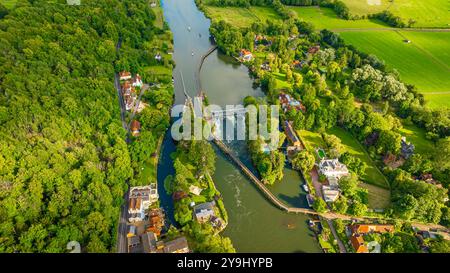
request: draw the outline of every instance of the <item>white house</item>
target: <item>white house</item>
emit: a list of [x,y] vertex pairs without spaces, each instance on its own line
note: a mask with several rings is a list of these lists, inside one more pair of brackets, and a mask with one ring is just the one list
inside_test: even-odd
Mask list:
[[126,71],[123,71],[119,73],[119,76],[121,81],[123,80],[127,80],[131,79],[131,73]]
[[251,61],[253,58],[253,56],[251,52],[247,50],[243,49],[242,49],[240,53],[240,58],[244,61]]
[[201,223],[204,223],[210,220],[210,218],[215,216],[214,208],[215,204],[214,200],[210,202],[208,202],[197,205],[194,208],[194,214],[197,221]]
[[128,213],[130,214],[129,219],[130,222],[142,221],[145,217],[145,213],[152,204],[158,201],[159,196],[157,190],[156,184],[152,182],[152,184],[145,186],[131,187],[129,195],[129,202]]
[[322,185],[322,191],[325,202],[332,202],[336,201],[339,196],[340,193],[339,190],[335,189],[335,188],[324,185]]
[[132,80],[132,86],[135,87],[140,87],[138,88],[142,87],[143,83],[141,78],[139,74],[136,74],[134,78]]
[[349,172],[345,164],[340,163],[338,159],[322,159],[319,163],[318,165],[320,173],[324,175],[328,178],[335,178],[339,179],[343,176],[345,176],[349,174]]
[[203,189],[194,185],[190,185],[189,190],[189,192],[197,196],[200,195]]

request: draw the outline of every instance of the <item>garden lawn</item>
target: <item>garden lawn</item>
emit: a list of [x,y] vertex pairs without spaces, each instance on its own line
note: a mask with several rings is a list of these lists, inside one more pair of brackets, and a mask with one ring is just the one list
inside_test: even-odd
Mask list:
[[172,71],[171,69],[161,65],[158,65],[154,66],[149,66],[144,68],[144,69],[146,72],[150,72],[154,74],[161,75],[172,75]]
[[157,177],[156,165],[156,161],[157,159],[153,157],[151,157],[151,158],[145,161],[143,169],[138,178],[138,185],[148,185],[148,184],[156,181]]
[[301,139],[306,147],[305,148],[309,151],[314,153],[315,155],[315,149],[320,148],[324,148],[326,147],[324,142],[320,133],[313,132],[305,130],[297,130],[298,135]]
[[384,10],[388,10],[394,14],[401,17],[406,22],[410,19],[417,21],[412,27],[430,27],[449,28],[450,21],[449,19],[450,1],[446,0],[397,0],[393,1],[385,0],[342,0],[349,8],[351,14],[365,15],[380,12]]
[[390,191],[386,189],[372,185],[366,183],[362,183],[359,185],[362,189],[363,188],[368,190],[368,194],[369,208],[374,209],[383,209],[387,208],[390,204]]
[[273,73],[271,74],[275,77],[276,83],[276,89],[280,89],[287,88],[292,86],[293,85],[286,81],[286,75],[282,73]]
[[310,7],[305,7],[289,6],[289,8],[297,13],[299,18],[311,23],[315,26],[316,29],[329,29],[352,28],[358,29],[363,28],[384,28],[389,27],[381,21],[368,19],[358,20],[346,20],[339,18],[333,10],[328,8]]
[[360,177],[364,182],[386,189],[389,189],[388,181],[386,179],[379,169],[376,166],[362,145],[349,133],[343,129],[338,127],[335,127],[328,130],[327,131],[328,134],[333,134],[340,138],[345,148],[345,151],[358,158],[367,165],[366,171],[364,176]]
[[[450,39],[450,33],[424,33],[384,31],[360,31],[356,32],[344,32],[340,33],[346,42],[353,45],[363,52],[375,55],[386,62],[387,65],[399,71],[403,81],[417,86],[418,90],[425,95],[425,99],[430,102],[431,107],[445,106],[450,107],[450,99],[444,102],[441,95],[445,95],[447,98],[450,93],[450,69],[448,63],[449,59]],[[403,39],[410,39],[412,43],[405,43]]]
[[435,149],[434,144],[433,142],[425,138],[426,134],[426,133],[425,129],[416,126],[410,122],[404,122],[402,123],[403,127],[400,131],[401,135],[406,137],[407,141],[410,141],[415,147],[415,151],[418,153],[425,155],[429,154]]

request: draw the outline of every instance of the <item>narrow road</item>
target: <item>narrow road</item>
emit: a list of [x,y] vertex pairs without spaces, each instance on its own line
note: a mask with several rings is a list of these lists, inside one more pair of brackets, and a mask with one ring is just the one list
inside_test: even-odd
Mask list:
[[[124,196],[124,202],[122,206],[119,220],[117,232],[118,232],[117,236],[117,240],[116,251],[119,253],[128,253],[127,240],[126,234],[127,232],[127,224],[128,202],[128,189]],[[127,131],[126,141],[128,144],[130,140],[129,137],[129,129],[126,122],[126,109],[121,90],[119,74],[115,72],[114,84],[118,95],[120,110],[121,120],[123,128]],[[122,41],[120,37],[115,49],[118,54],[121,47]],[[128,187],[129,189],[129,180],[126,181]]]

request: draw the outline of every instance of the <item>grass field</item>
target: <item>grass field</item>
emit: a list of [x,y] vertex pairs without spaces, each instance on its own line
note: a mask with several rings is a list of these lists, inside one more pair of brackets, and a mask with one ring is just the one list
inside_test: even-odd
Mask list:
[[280,16],[270,7],[252,7],[248,9],[244,8],[236,7],[226,7],[206,6],[206,12],[208,16],[218,21],[223,20],[237,27],[249,27],[253,22],[260,21],[266,21],[267,19],[274,20],[279,20]]
[[450,27],[450,18],[449,14],[450,6],[450,1],[446,0],[396,0],[392,1],[386,0],[342,0],[349,8],[351,13],[361,15],[369,14],[387,10],[407,21],[411,18],[417,22],[412,26],[417,27],[435,27],[446,28]]
[[310,22],[318,29],[323,29],[354,28],[358,29],[363,28],[378,28],[389,27],[382,22],[375,20],[370,20],[366,19],[362,20],[344,20],[338,17],[334,11],[328,8],[310,7],[298,7],[290,6],[289,8],[297,13],[299,18],[305,21]]
[[345,147],[345,151],[365,162],[367,166],[365,175],[361,177],[364,182],[387,189],[389,188],[388,182],[382,173],[378,169],[362,145],[350,134],[343,129],[337,127],[327,130],[327,134],[333,134],[341,139],[342,143]]
[[407,140],[414,144],[416,152],[422,154],[428,154],[433,151],[435,147],[433,142],[425,138],[427,132],[423,129],[418,127],[411,123],[403,122],[403,128],[401,131],[402,136],[405,136]]
[[16,5],[17,0],[0,0],[0,3],[4,5],[5,7],[9,9],[13,7],[14,7],[15,3]]
[[159,75],[172,75],[172,70],[169,68],[165,67],[161,65],[156,65],[158,66],[151,66],[145,67],[144,71]]
[[[416,85],[419,91],[424,94],[426,99],[430,102],[430,107],[446,106],[450,108],[450,100],[443,100],[443,93],[448,99],[450,92],[450,59],[450,33],[439,33],[431,32],[427,33],[383,31],[360,31],[356,32],[343,32],[339,34],[349,43],[354,45],[362,51],[373,54],[384,60],[388,65],[398,70],[403,81]],[[404,38],[410,39],[411,43],[404,43]]]
[[368,195],[369,207],[372,209],[383,209],[387,208],[390,204],[390,191],[382,188],[365,183],[360,183],[360,187],[368,190]]
[[152,8],[153,12],[154,12],[156,17],[155,22],[155,26],[161,29],[163,28],[164,24],[164,22],[163,11],[161,7],[154,7],[156,8]]
[[324,143],[320,133],[308,131],[306,130],[298,130],[297,133],[304,143],[306,147],[306,149],[312,152],[314,152],[315,149],[319,147],[321,148],[325,148],[325,143]]

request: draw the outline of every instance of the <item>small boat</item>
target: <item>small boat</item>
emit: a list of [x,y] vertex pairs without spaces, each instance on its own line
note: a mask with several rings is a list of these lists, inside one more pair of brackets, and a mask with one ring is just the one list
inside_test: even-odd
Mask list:
[[191,31],[191,27],[189,25],[187,29],[189,30],[187,31]]
[[310,227],[314,227],[315,225],[315,224],[312,220],[308,220],[308,224]]
[[305,192],[309,192],[309,188],[308,188],[307,184],[303,184],[302,186]]

